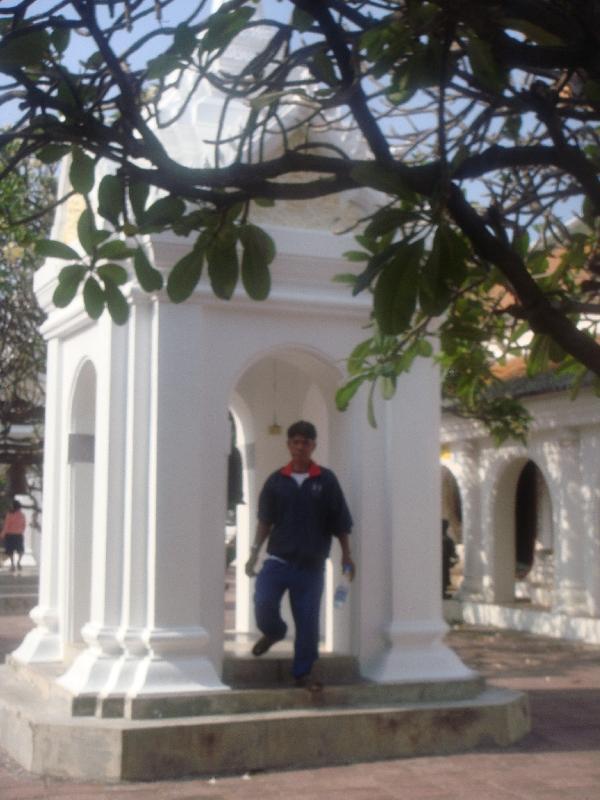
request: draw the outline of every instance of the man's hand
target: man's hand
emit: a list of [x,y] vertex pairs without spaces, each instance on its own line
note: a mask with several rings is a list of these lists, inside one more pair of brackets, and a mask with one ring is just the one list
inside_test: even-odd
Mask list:
[[255,569],[258,558],[259,552],[259,548],[255,546],[252,546],[249,557],[245,565],[245,574],[249,577],[255,577],[257,573]]
[[353,581],[356,573],[356,567],[354,561],[350,555],[344,555],[342,558],[342,569],[345,573],[349,575],[350,581]]

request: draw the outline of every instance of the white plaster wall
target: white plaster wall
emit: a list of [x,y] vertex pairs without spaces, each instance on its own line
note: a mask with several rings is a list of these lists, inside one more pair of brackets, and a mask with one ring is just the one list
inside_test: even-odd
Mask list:
[[[533,460],[541,471],[545,485],[541,498],[538,532],[542,546],[553,551],[554,588],[553,607],[558,627],[564,615],[598,614],[598,590],[600,579],[597,568],[599,539],[598,489],[599,481],[598,436],[600,417],[600,402],[590,393],[583,391],[574,403],[560,393],[525,399],[525,404],[534,417],[526,446],[509,442],[496,449],[480,425],[444,415],[441,440],[445,451],[451,452],[450,461],[458,467],[454,472],[460,484],[461,474],[469,477],[461,486],[461,495],[479,497],[481,506],[481,548],[476,547],[475,561],[480,561],[483,590],[478,596],[495,603],[510,603],[514,597],[514,491],[520,470],[529,458]],[[466,536],[466,562],[473,558]],[[469,597],[466,575],[463,600]],[[469,526],[465,509],[463,525]],[[478,597],[477,590],[470,597]]]

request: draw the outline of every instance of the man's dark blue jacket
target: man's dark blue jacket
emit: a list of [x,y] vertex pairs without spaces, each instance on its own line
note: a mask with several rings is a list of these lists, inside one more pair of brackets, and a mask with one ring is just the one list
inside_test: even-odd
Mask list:
[[307,477],[300,487],[292,476],[291,464],[271,474],[265,483],[259,497],[258,517],[261,522],[273,526],[268,539],[267,552],[284,560],[301,564],[320,564],[329,556],[332,537],[351,532],[352,519],[339,483],[332,470],[311,463]]

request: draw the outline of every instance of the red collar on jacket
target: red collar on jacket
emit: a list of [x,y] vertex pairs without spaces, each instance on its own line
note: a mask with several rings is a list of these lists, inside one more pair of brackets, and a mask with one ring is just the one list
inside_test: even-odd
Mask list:
[[[311,461],[309,465],[308,471],[308,475],[310,478],[318,476],[321,474],[321,469],[319,465]],[[281,474],[291,477],[293,473],[292,462],[290,462],[280,470]]]

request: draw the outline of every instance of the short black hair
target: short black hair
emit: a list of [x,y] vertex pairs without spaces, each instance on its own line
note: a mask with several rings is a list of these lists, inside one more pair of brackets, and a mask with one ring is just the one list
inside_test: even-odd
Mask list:
[[290,439],[299,436],[313,441],[317,439],[317,434],[316,427],[310,422],[301,420],[292,424],[287,431],[287,438]]

